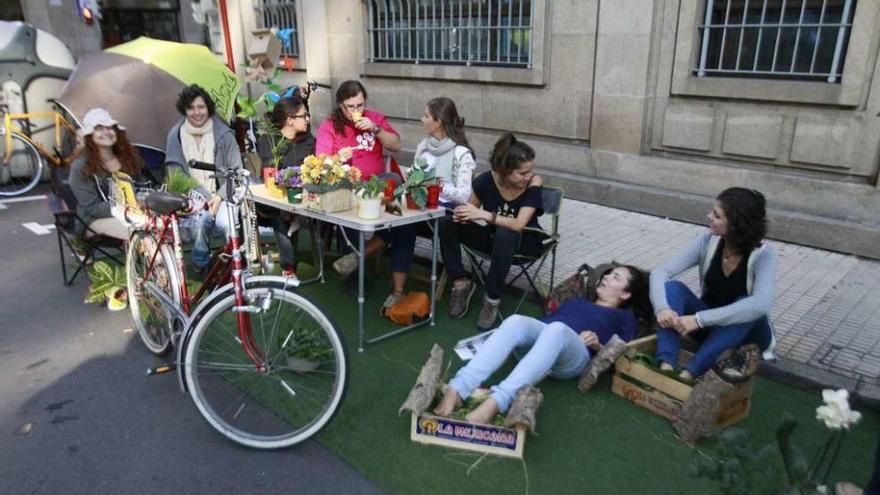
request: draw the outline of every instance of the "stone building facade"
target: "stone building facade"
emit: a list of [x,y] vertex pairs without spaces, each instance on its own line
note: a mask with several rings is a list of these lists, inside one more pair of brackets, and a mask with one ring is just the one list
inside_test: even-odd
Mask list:
[[[701,223],[715,193],[735,184],[761,190],[769,201],[772,237],[880,259],[880,190],[878,180],[880,129],[880,73],[876,58],[880,49],[880,2],[869,0],[829,0],[821,2],[794,0],[323,0],[227,0],[236,64],[246,59],[248,32],[268,24],[291,24],[289,17],[272,17],[279,7],[295,13],[296,69],[283,75],[283,82],[300,83],[309,78],[334,88],[344,79],[361,78],[369,92],[369,105],[381,109],[401,132],[405,150],[411,153],[422,134],[419,119],[427,101],[434,96],[447,95],[457,102],[480,162],[484,162],[496,137],[510,129],[537,149],[537,168],[553,183],[564,187],[567,197]],[[317,118],[327,115],[332,105],[332,89],[316,96],[313,111]],[[464,42],[477,31],[493,48],[475,49]],[[440,36],[441,47],[423,51],[432,35]],[[527,31],[522,26],[522,8],[527,12]],[[210,17],[212,6],[201,0]],[[788,56],[791,70],[782,69]],[[211,43],[220,52],[222,43]]]

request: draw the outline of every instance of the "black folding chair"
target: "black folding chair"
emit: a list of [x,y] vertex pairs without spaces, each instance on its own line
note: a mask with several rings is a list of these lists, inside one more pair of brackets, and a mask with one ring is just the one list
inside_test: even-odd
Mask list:
[[[54,218],[59,250],[64,285],[71,285],[79,274],[98,257],[104,256],[121,265],[125,265],[125,254],[124,241],[98,233],[88,227],[85,221],[76,214],[77,201],[68,184],[67,178],[62,175],[68,169],[60,167],[53,167],[52,174],[52,184],[55,193],[49,203]],[[76,261],[78,266],[72,274],[68,276],[67,257],[73,257]]]
[[[544,185],[542,189],[542,207],[544,211],[544,217],[549,219],[549,229],[523,228],[523,234],[530,231],[538,233],[544,236],[541,252],[534,256],[516,254],[510,269],[517,272],[507,283],[508,288],[523,276],[528,284],[519,300],[514,313],[518,313],[522,304],[527,296],[533,291],[539,304],[543,303],[544,294],[538,289],[536,281],[548,257],[551,259],[550,266],[550,279],[549,288],[553,287],[555,275],[556,250],[560,241],[559,228],[559,218],[561,205],[563,197],[563,189]],[[486,271],[482,265],[491,259],[491,253],[487,253],[474,249],[462,244],[463,250],[469,260],[480,283],[485,286]]]

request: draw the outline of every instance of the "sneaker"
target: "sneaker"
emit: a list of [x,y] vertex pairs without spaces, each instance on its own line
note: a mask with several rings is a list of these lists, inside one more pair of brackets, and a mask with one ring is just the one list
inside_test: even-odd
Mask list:
[[333,267],[340,275],[347,276],[349,275],[358,269],[358,256],[354,253],[349,253],[339,258],[333,263]]
[[387,310],[396,304],[405,297],[402,293],[400,294],[393,293],[388,295],[380,309],[380,315],[384,316]]
[[479,315],[477,324],[480,329],[487,330],[494,328],[498,315],[498,310],[500,303],[500,298],[494,300],[486,296],[483,301],[482,307]]
[[731,383],[736,383],[744,381],[754,375],[760,366],[761,358],[761,352],[759,348],[756,344],[748,344],[740,347],[729,349],[720,355],[714,368],[717,374],[723,379]]
[[864,491],[856,485],[850,482],[838,482],[834,487],[834,491],[835,495],[863,495]]
[[470,300],[475,290],[475,284],[469,279],[465,278],[454,281],[450,296],[450,315],[455,318],[460,318],[465,315],[468,309]]
[[282,266],[281,275],[282,277],[291,278],[297,278],[296,272],[294,266],[290,264],[285,264]]

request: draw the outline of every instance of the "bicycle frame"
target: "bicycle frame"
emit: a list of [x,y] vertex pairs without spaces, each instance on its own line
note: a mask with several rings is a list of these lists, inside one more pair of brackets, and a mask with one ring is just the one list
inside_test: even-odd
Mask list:
[[[3,131],[6,148],[6,154],[3,158],[4,162],[9,162],[13,151],[12,138],[13,134],[20,136],[36,148],[40,154],[46,157],[53,165],[58,166],[62,165],[68,157],[61,156],[58,150],[62,145],[62,128],[66,129],[75,134],[76,130],[74,126],[58,112],[47,111],[45,112],[13,113],[4,113]],[[37,130],[38,131],[54,127],[54,140],[56,149],[55,153],[50,152],[40,143],[32,139],[29,128],[26,133],[14,120],[29,120],[33,118],[53,118],[53,125]]]

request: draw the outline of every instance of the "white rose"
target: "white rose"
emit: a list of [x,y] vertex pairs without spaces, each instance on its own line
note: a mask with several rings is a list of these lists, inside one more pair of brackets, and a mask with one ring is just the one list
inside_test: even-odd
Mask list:
[[832,429],[848,428],[858,422],[861,418],[861,413],[851,410],[848,401],[848,391],[844,389],[837,390],[825,389],[822,393],[825,404],[816,408],[816,418],[824,423],[827,428]]

